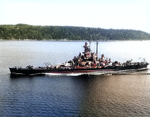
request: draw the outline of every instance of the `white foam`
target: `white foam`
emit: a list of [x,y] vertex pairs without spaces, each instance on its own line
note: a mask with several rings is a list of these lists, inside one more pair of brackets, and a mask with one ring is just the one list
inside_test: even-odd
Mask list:
[[89,73],[45,73],[45,75],[52,76],[74,76],[87,75],[104,75],[106,73],[98,72],[91,72]]
[[45,73],[46,75],[51,76],[79,76],[83,74],[81,73]]

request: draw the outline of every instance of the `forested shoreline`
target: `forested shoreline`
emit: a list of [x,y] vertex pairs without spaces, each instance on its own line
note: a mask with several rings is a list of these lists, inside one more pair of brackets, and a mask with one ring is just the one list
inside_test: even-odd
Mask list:
[[117,29],[119,30],[113,29],[107,29],[95,28],[83,27],[65,26],[35,26],[24,24],[18,24],[16,25],[0,25],[0,39],[4,39],[9,40],[18,39],[22,40],[24,39],[28,39],[45,40],[43,39],[50,40],[54,40],[52,39],[59,40],[90,40],[88,41],[97,40],[149,40],[150,38],[150,34],[142,31],[135,30],[131,30]]

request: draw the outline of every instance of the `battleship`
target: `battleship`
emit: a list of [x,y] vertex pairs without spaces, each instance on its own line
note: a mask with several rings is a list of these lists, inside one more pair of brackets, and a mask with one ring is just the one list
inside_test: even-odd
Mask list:
[[134,62],[131,60],[127,60],[126,62],[122,63],[121,63],[117,61],[112,62],[111,59],[112,58],[105,58],[104,54],[103,53],[99,59],[98,56],[98,43],[97,41],[96,48],[96,54],[95,52],[91,52],[90,46],[91,45],[86,42],[84,46],[84,52],[78,54],[80,55],[76,56],[71,60],[64,63],[60,64],[56,66],[51,65],[49,62],[43,63],[47,66],[43,67],[34,67],[30,65],[26,67],[22,68],[23,67],[9,67],[12,76],[13,75],[28,75],[47,74],[53,74],[57,75],[62,74],[64,75],[69,74],[80,74],[78,75],[87,74],[109,74],[118,72],[123,71],[130,71],[134,70],[137,71],[141,70],[146,69],[149,64],[149,63],[146,62],[144,58],[142,62]]

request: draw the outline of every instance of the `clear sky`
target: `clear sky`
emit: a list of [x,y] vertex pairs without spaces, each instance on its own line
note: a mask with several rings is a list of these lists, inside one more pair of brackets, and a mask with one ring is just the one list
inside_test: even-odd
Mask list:
[[42,25],[69,26],[74,26],[95,27],[108,29],[112,28],[113,29],[128,29],[141,30],[150,33],[150,0],[0,0],[0,24],[16,24],[21,23],[33,25]]

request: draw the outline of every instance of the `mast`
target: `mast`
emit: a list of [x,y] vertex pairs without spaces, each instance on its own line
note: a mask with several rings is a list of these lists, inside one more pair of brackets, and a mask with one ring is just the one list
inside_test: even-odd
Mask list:
[[98,40],[96,43],[96,53],[98,56]]
[[91,41],[89,41],[89,47],[91,47]]

